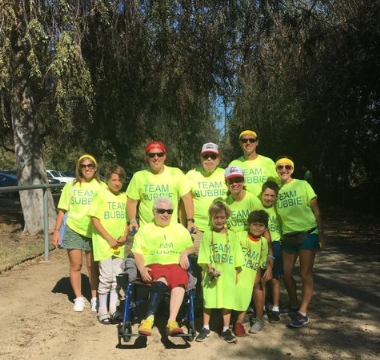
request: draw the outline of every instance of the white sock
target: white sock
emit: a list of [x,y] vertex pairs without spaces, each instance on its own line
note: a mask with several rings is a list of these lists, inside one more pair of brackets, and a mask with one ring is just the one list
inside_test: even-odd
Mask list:
[[278,312],[279,311],[279,307],[277,306],[273,306],[272,311],[274,311]]
[[224,332],[229,329],[228,325],[227,327],[223,326],[223,330],[222,331]]
[[118,296],[115,290],[111,290],[110,294],[109,309],[110,314],[114,314],[116,310],[118,300]]
[[301,312],[299,312],[301,315],[306,317],[306,311],[305,313]]
[[211,330],[210,329],[209,325],[203,325],[203,328],[207,330]]
[[100,315],[104,315],[104,314],[108,313],[107,308],[107,306],[108,294],[99,294],[99,305],[98,314]]

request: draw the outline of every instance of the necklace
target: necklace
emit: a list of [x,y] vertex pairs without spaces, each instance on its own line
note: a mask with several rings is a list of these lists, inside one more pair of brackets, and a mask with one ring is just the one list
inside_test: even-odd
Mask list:
[[[217,258],[215,251],[214,242],[214,235],[213,237],[214,231],[212,231],[212,237],[211,241],[212,245],[212,257],[215,264],[223,264],[224,261],[218,261]],[[220,258],[219,256],[219,260],[224,260],[227,259],[228,247],[228,231],[226,231],[224,253],[222,257]]]

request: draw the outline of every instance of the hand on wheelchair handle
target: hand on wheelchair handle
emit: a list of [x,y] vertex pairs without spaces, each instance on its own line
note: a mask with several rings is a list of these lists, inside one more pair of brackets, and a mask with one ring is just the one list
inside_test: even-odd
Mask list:
[[137,233],[137,230],[135,226],[133,226],[132,229],[132,233],[135,234]]

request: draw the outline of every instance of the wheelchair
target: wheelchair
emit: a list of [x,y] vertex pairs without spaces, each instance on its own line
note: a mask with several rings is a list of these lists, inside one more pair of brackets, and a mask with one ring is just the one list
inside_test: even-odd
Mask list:
[[[129,281],[129,274],[125,272],[117,276],[117,284],[120,303],[119,308],[119,312],[123,315],[118,318],[117,324],[118,338],[119,345],[121,345],[122,341],[129,342],[132,337],[145,337],[147,336],[137,333],[133,333],[132,326],[140,321],[143,317],[140,310],[143,304],[147,303],[150,290],[150,286],[137,280]],[[190,290],[186,290],[183,302],[180,309],[177,317],[177,321],[180,327],[186,326],[188,333],[172,335],[174,337],[181,337],[190,342],[194,340],[196,333],[194,321],[195,317],[194,312],[194,293],[192,289]],[[169,304],[169,294],[166,295],[161,302],[161,312],[167,312]],[[189,273],[191,273],[191,263],[190,261]],[[121,295],[123,291],[124,296]]]

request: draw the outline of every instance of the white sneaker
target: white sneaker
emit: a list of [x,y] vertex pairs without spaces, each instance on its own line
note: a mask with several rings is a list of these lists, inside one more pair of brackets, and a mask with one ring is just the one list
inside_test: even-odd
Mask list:
[[91,299],[91,311],[96,312],[97,312],[97,307],[98,303],[97,302],[97,298],[95,297]]
[[73,310],[77,312],[83,312],[85,307],[84,297],[79,297],[75,299],[74,300],[74,305]]

